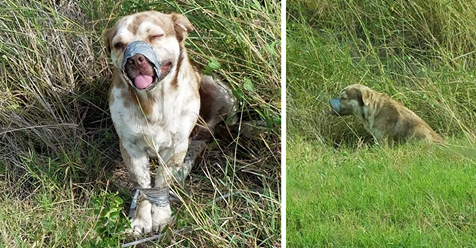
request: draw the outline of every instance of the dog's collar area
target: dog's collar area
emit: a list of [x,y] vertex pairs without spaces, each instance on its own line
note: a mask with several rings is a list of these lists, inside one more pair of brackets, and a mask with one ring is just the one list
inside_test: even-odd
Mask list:
[[136,188],[136,190],[132,199],[131,205],[129,213],[129,217],[133,218],[134,217],[138,202],[142,201],[143,200],[147,200],[154,204],[158,205],[160,207],[165,207],[169,205],[170,205],[169,195],[169,191],[168,187],[163,187],[159,188]]

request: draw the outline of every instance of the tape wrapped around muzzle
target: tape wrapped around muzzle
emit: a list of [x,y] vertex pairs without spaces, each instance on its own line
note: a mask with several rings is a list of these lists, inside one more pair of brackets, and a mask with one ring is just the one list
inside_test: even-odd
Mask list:
[[154,70],[156,73],[157,78],[160,77],[160,62],[155,52],[151,46],[147,43],[143,41],[135,41],[130,43],[129,43],[125,50],[124,51],[124,58],[121,67],[123,71],[125,71],[125,67],[127,63],[128,59],[138,54],[140,54],[144,56],[147,60],[153,64]]
[[341,110],[341,102],[339,98],[332,98],[329,102],[333,112],[336,112],[334,113],[339,114]]

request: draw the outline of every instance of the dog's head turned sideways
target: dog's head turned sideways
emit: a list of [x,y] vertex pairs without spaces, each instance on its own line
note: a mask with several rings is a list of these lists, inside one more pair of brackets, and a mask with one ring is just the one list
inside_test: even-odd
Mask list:
[[354,84],[348,86],[342,90],[339,96],[332,98],[330,101],[331,110],[330,113],[334,115],[346,116],[347,115],[354,115],[361,112],[364,106],[368,106],[374,102],[374,98],[376,97],[375,92],[368,87],[360,84]]

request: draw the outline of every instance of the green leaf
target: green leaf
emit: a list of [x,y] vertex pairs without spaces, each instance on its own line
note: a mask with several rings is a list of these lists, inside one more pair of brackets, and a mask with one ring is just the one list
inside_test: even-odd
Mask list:
[[123,201],[120,197],[116,196],[114,198],[114,202],[118,205],[122,204],[123,202]]
[[213,69],[208,66],[204,66],[206,67],[202,70],[202,73],[206,75],[211,75],[209,76],[213,75]]
[[277,53],[275,47],[275,46],[281,41],[277,40],[272,43],[268,45],[266,45],[266,48],[271,55],[276,56],[277,56]]
[[218,59],[212,58],[211,58],[208,64],[209,67],[213,70],[217,70],[221,68],[221,64],[216,60]]
[[244,94],[242,90],[238,88],[237,89],[233,89],[232,92],[235,97],[239,100],[244,100]]
[[245,77],[244,80],[244,82],[243,87],[247,90],[253,92],[255,91],[255,88],[251,80],[250,79]]

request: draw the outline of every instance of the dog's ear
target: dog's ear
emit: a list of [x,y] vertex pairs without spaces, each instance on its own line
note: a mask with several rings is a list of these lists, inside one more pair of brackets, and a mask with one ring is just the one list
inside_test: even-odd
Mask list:
[[103,38],[106,46],[106,50],[109,55],[111,52],[111,43],[112,39],[115,34],[115,28],[108,28],[110,29],[106,29],[103,34]]
[[191,23],[187,18],[186,16],[179,14],[175,13],[171,13],[171,17],[174,24],[174,28],[176,35],[177,39],[182,43],[188,36],[188,35],[192,30],[193,32],[193,27]]
[[362,97],[362,101],[364,105],[364,106],[368,106],[373,102],[375,101],[375,95],[373,91],[369,89],[365,88],[360,89],[360,90]]

